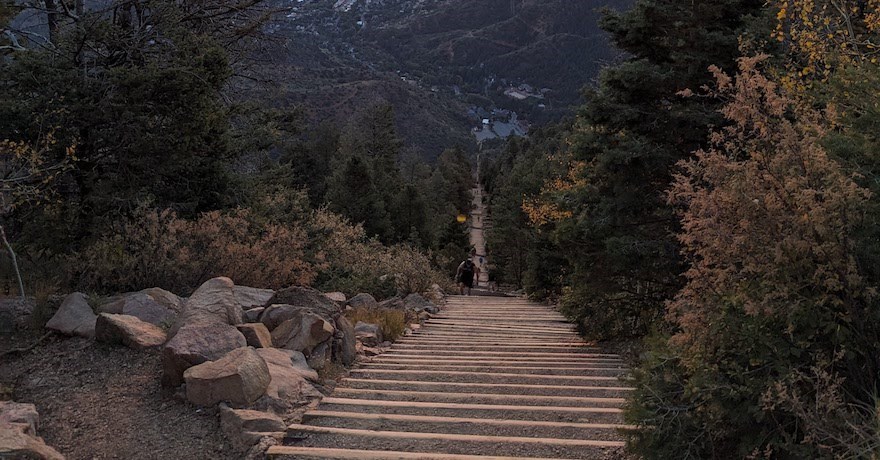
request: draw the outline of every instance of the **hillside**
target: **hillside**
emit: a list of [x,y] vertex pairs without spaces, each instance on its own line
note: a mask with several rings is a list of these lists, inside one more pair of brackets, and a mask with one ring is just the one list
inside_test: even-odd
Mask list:
[[258,77],[274,82],[261,90],[264,99],[283,105],[294,103],[302,106],[314,122],[329,120],[344,124],[352,114],[376,104],[389,103],[395,107],[398,127],[409,145],[418,148],[426,158],[433,159],[445,148],[453,145],[474,146],[474,137],[470,131],[496,109],[517,111],[524,131],[530,124],[556,119],[578,101],[580,88],[594,80],[600,67],[616,56],[596,24],[602,7],[623,8],[630,0],[578,2],[523,0],[491,0],[476,2],[461,0],[426,0],[414,2],[398,0],[314,0],[286,4],[287,16],[271,25],[272,38],[261,51]]

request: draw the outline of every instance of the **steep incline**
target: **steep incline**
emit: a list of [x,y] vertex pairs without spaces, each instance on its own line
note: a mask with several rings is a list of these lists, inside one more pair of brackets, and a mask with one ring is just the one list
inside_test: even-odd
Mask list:
[[492,459],[543,458],[596,459],[623,445],[618,431],[621,427],[621,406],[630,389],[624,379],[627,370],[619,357],[582,342],[562,316],[551,308],[519,299],[492,297],[451,297],[440,315],[428,321],[425,328],[395,344],[390,351],[353,370],[340,387],[315,410],[306,414],[303,424],[289,426],[287,446],[272,447],[268,453],[275,458],[398,459]]
[[486,247],[484,230],[486,230],[488,225],[492,225],[487,221],[490,219],[487,212],[487,207],[483,201],[485,195],[481,184],[472,190],[473,199],[472,204],[473,207],[470,214],[470,226],[469,233],[470,243],[476,253],[476,258],[475,263],[480,270],[479,278],[476,281],[475,288],[488,286],[489,277],[488,266],[489,262]]

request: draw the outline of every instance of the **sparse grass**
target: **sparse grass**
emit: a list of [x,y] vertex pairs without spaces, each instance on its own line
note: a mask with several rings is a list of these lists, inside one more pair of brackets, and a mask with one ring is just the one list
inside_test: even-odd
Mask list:
[[0,383],[0,401],[5,401],[12,400],[14,396],[14,387],[10,384]]
[[347,371],[345,367],[340,363],[333,361],[329,361],[322,369],[318,369],[317,373],[321,382],[338,381],[346,375]]
[[377,324],[381,330],[385,340],[394,341],[403,334],[406,327],[406,316],[404,311],[400,310],[379,308],[377,309],[358,308],[346,312],[345,315],[354,326],[359,321],[366,323]]
[[57,287],[50,283],[43,282],[35,284],[34,308],[30,320],[32,329],[41,330],[51,317],[54,309],[58,305],[53,305],[52,297],[57,291]]

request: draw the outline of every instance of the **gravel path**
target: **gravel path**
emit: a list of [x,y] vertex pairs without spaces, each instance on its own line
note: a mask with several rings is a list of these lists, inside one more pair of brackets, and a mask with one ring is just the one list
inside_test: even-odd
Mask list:
[[414,335],[394,345],[390,351],[362,364],[315,410],[305,415],[303,425],[291,425],[285,445],[271,448],[268,454],[276,458],[362,458],[377,459],[426,458],[449,460],[462,458],[553,459],[617,459],[623,446],[621,406],[631,391],[624,362],[616,355],[581,341],[555,310],[517,298],[476,297],[451,297],[440,315]]

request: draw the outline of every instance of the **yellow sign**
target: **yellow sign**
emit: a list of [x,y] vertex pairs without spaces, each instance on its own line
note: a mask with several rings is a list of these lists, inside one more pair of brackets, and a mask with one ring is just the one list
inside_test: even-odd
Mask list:
[[459,214],[456,219],[458,223],[465,223],[467,220],[467,216],[466,216],[463,214]]

